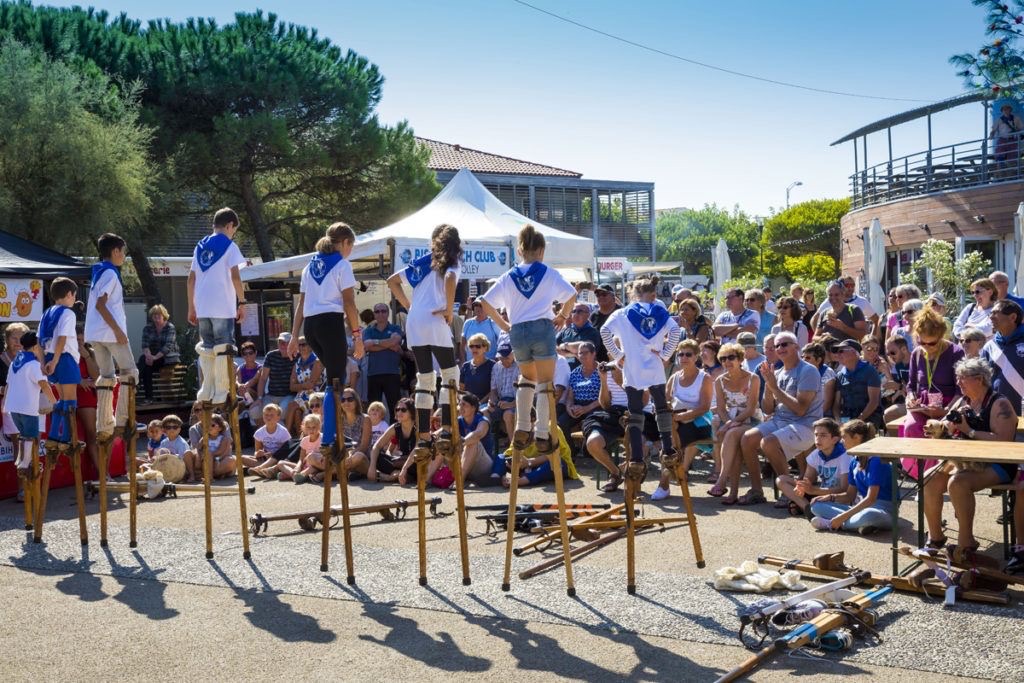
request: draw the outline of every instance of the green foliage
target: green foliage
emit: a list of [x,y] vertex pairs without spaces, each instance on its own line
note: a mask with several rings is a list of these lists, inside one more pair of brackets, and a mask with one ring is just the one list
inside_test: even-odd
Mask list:
[[116,225],[124,235],[139,226],[139,216],[149,208],[153,167],[147,154],[151,131],[139,123],[138,91],[133,87],[115,88],[107,77],[98,73],[84,74],[65,62],[53,60],[9,38],[0,47],[0,147],[0,229],[66,251],[93,253],[92,238]]
[[656,218],[656,253],[658,261],[682,261],[685,273],[711,275],[711,254],[719,239],[724,238],[728,245],[734,273],[759,273],[758,250],[758,225],[736,205],[731,212],[714,204],[709,204],[700,209],[685,209],[663,213]]
[[[947,305],[946,316],[955,318],[961,310],[960,296],[967,290],[971,282],[981,277],[985,277],[992,267],[991,261],[977,252],[966,252],[964,259],[956,260],[954,243],[932,239],[924,243],[921,248],[922,256],[914,262],[914,268],[900,277],[901,283],[917,285],[922,291],[937,292],[943,294]],[[931,274],[931,285],[929,289],[927,278],[928,270]]]
[[[764,242],[767,249],[786,257],[794,257],[818,254],[830,257],[835,270],[827,276],[832,277],[838,274],[837,264],[840,258],[840,244],[839,231],[840,219],[850,210],[850,199],[835,199],[811,200],[796,204],[767,220],[764,227]],[[793,263],[794,267],[807,267],[800,263]],[[819,267],[826,262],[818,262]]]
[[784,270],[788,280],[800,282],[825,282],[835,278],[838,272],[837,262],[833,257],[821,254],[804,254],[806,255],[784,257]]
[[972,0],[975,5],[986,10],[986,43],[975,53],[965,53],[952,56],[949,61],[958,70],[956,74],[962,78],[969,89],[985,91],[993,97],[1008,97],[1019,99],[1024,93],[1024,59],[1016,43],[1024,31],[1024,0]]

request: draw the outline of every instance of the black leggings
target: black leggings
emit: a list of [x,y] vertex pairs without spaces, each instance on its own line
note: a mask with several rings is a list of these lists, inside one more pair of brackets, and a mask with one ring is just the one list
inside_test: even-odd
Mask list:
[[[624,387],[627,397],[627,405],[630,415],[642,415],[644,407],[643,398],[644,389],[629,387]],[[630,456],[632,461],[643,461],[643,429],[627,429],[631,452]],[[649,391],[656,411],[662,411],[668,409],[664,384],[649,386],[646,390]],[[663,449],[671,449],[671,432],[661,433]]]
[[[418,374],[434,373],[433,359],[436,358],[440,367],[445,370],[457,366],[453,347],[428,345],[424,346],[411,346]],[[424,409],[417,409],[418,427],[420,433],[430,432],[430,410]],[[449,411],[442,411],[441,419],[443,426],[450,426],[451,422]]]
[[347,354],[346,330],[343,313],[332,312],[314,315],[304,319],[304,333],[308,344],[325,368],[328,387],[332,386],[334,379],[339,379],[340,386],[344,387],[346,382]]

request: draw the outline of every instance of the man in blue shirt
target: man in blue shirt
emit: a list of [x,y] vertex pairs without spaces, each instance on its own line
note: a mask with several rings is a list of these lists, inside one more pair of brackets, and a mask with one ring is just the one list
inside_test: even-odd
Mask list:
[[591,311],[588,304],[577,301],[574,305],[569,324],[560,331],[556,339],[558,354],[567,359],[571,371],[579,366],[578,352],[582,342],[590,342],[596,348],[604,346],[599,331],[590,322]]
[[997,291],[997,295],[996,300],[1002,300],[1004,299],[1012,301],[1024,309],[1024,297],[1013,295],[1009,293],[1010,282],[1007,273],[1000,271],[994,271],[989,277],[995,286]]
[[462,356],[468,359],[470,355],[467,345],[470,338],[475,334],[483,334],[488,338],[489,346],[485,355],[489,360],[495,360],[499,344],[498,339],[501,331],[493,321],[486,314],[480,302],[474,301],[472,305],[473,318],[469,318],[463,323],[461,343],[462,347]]
[[854,340],[845,340],[836,345],[833,353],[840,363],[836,384],[837,388],[835,412],[844,423],[854,419],[859,419],[873,424],[879,429],[883,429],[881,402],[881,379],[877,371],[868,363],[860,358],[861,344]]
[[391,416],[394,416],[394,408],[400,397],[401,382],[400,375],[402,344],[402,333],[400,328],[388,322],[389,307],[383,303],[378,303],[373,308],[374,324],[367,326],[363,331],[364,348],[367,356],[367,397],[369,402],[383,400]]

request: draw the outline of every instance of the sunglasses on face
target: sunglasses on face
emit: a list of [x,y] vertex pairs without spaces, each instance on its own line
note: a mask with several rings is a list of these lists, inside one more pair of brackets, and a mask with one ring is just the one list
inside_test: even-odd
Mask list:
[[719,360],[724,362],[725,361],[734,361],[738,359],[738,356],[734,354],[731,354],[727,355],[719,356]]
[[927,341],[921,340],[919,341],[920,345],[928,347],[933,347],[937,346],[940,342],[938,340],[934,341]]
[[409,412],[408,408],[402,407],[396,407],[395,410],[396,414],[398,412]]
[[346,403],[350,402],[354,403],[357,399],[353,396],[343,396],[340,400],[341,402]]
[[306,342],[299,342],[298,345],[300,347],[308,347],[308,343]]
[[975,289],[977,290],[972,290],[972,295],[977,296],[987,292],[987,290],[981,289]]
[[322,403],[310,403],[309,405],[311,409],[315,409],[320,408],[322,407]]
[[684,351],[679,353],[679,356],[682,357],[688,358],[692,358],[696,355],[692,352],[688,351]]
[[251,350],[246,350],[242,352],[242,356],[256,355],[256,351],[249,349]]
[[775,343],[774,348],[778,350],[779,349],[785,348],[791,345],[793,343],[787,342],[784,342],[780,343]]
[[377,310],[374,310],[374,313],[377,314],[384,314],[388,313],[388,310],[386,309],[381,309]]
[[471,349],[479,349],[483,348],[483,345],[479,344],[470,344],[469,347]]

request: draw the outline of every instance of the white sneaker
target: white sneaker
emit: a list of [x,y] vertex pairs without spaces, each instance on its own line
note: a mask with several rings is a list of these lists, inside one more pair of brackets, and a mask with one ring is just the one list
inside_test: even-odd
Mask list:
[[831,530],[831,520],[818,516],[816,516],[811,519],[811,524],[815,529],[820,530]]
[[659,486],[655,490],[651,495],[650,499],[653,501],[658,501],[666,499],[670,496],[670,491]]

